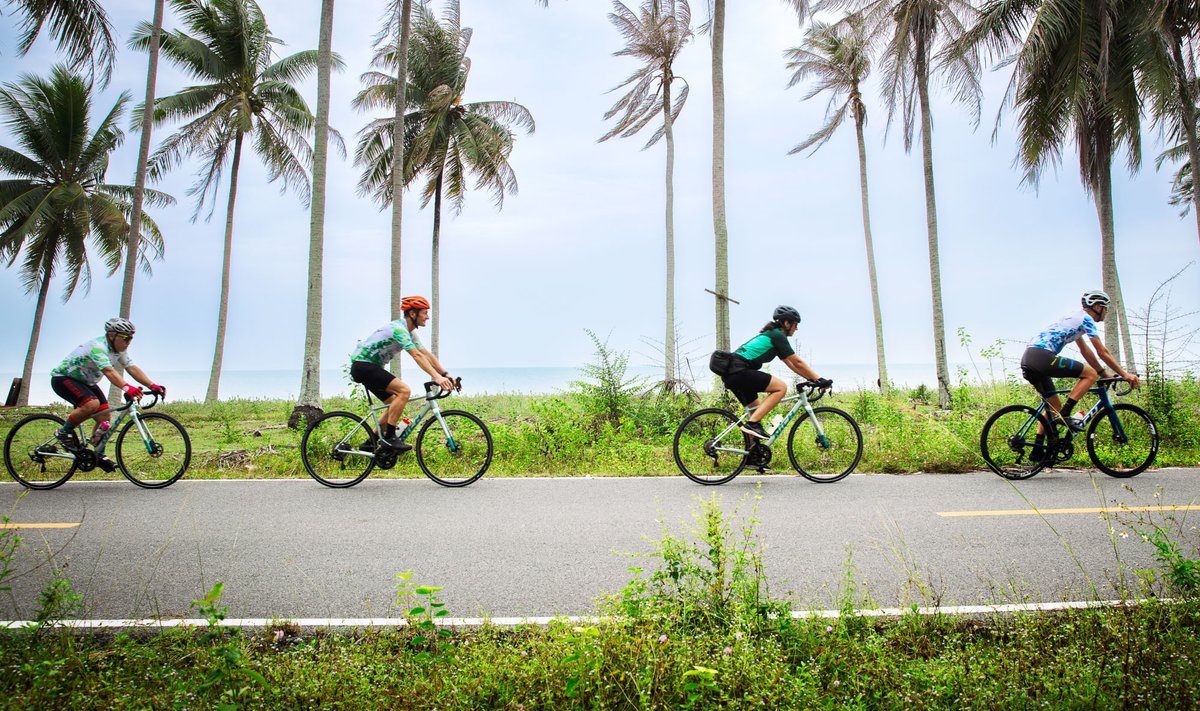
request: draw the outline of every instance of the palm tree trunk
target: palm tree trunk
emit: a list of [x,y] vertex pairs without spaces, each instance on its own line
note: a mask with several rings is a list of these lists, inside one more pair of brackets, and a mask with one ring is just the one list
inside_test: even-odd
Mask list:
[[926,199],[927,226],[932,298],[934,338],[939,400],[939,405],[944,408],[951,405],[950,382],[945,345],[945,331],[940,273],[936,207],[933,172],[931,113],[928,90],[928,68],[922,45],[918,47],[917,78],[921,115],[922,148]]
[[[404,185],[403,167],[404,163],[404,116],[406,105],[406,85],[409,41],[411,33],[411,0],[400,0],[398,7],[400,15],[397,22],[400,35],[398,44],[396,102],[392,138],[391,217],[391,316],[394,321],[402,318],[400,303],[402,296],[402,200]],[[399,375],[401,371],[401,360],[398,353],[391,363],[393,373]]]
[[730,350],[728,250],[728,233],[726,220],[724,160],[725,148],[724,143],[725,119],[723,64],[723,38],[725,19],[725,0],[715,0],[713,4],[712,24],[713,140],[712,168],[713,214],[715,238],[715,289],[717,293],[715,306],[716,348],[723,350]]
[[435,357],[439,357],[440,313],[440,234],[442,194],[444,163],[439,172],[435,188],[433,222],[431,265],[432,275],[432,308],[431,317],[432,321],[431,350]]
[[234,215],[238,176],[243,139],[243,133],[239,131],[235,140],[235,147],[230,176],[230,184],[225,232],[224,251],[218,319],[216,341],[213,361],[205,401],[211,403],[218,399],[219,384],[221,373],[225,340],[228,308]]
[[[317,78],[317,104],[316,109],[313,166],[313,186],[310,207],[309,275],[307,293],[306,330],[300,391],[296,411],[304,410],[310,419],[320,411],[320,349],[322,337],[323,275],[323,233],[326,205],[326,183],[328,155],[328,132],[330,105],[330,88],[332,64],[332,36],[334,0],[323,0],[320,19]],[[295,427],[300,423],[295,410],[288,424],[295,420]]]
[[40,331],[52,273],[49,265],[44,271],[43,279],[39,290],[29,344],[22,374],[22,382],[20,387],[16,404],[20,407],[28,406],[29,402],[29,397],[33,367],[40,335]]
[[1111,179],[1111,153],[1105,156],[1100,156],[1096,163],[1100,166],[1096,175],[1096,183],[1093,187],[1094,199],[1100,228],[1102,253],[1102,281],[1104,290],[1109,294],[1111,299],[1110,310],[1118,315],[1117,323],[1109,323],[1105,329],[1104,340],[1106,348],[1117,358],[1120,353],[1120,323],[1121,303],[1116,275],[1115,252],[1115,233],[1113,215]]
[[1193,211],[1197,224],[1197,235],[1200,240],[1200,179],[1200,145],[1196,133],[1196,120],[1194,103],[1189,90],[1189,82],[1180,43],[1176,40],[1172,45],[1175,70],[1176,87],[1182,113],[1182,125],[1188,150],[1189,160],[1192,167]]
[[866,155],[863,126],[864,121],[860,110],[856,108],[854,112],[859,156],[861,204],[869,278],[875,328],[878,372],[878,384],[882,392],[890,387],[887,373],[877,276],[870,220]]
[[1113,267],[1114,273],[1116,304],[1116,311],[1121,332],[1121,339],[1124,355],[1122,362],[1126,369],[1132,372],[1136,372],[1137,368],[1130,329],[1128,324],[1127,313],[1118,271],[1114,262]]
[[673,192],[674,146],[670,85],[672,77],[668,71],[663,80],[663,96],[664,128],[667,154],[665,183],[666,195],[665,222],[666,246],[666,324],[664,344],[665,358],[664,380],[668,388],[674,387],[676,365],[675,360],[675,320],[674,305],[675,271],[673,213]]
[[[127,248],[119,310],[120,318],[130,319],[131,315],[132,296],[140,247],[140,237],[149,152],[152,144],[153,109],[155,103],[157,70],[165,0],[154,0],[154,9],[148,65],[147,79],[138,158]],[[115,384],[109,384],[109,402],[118,402],[119,392]]]

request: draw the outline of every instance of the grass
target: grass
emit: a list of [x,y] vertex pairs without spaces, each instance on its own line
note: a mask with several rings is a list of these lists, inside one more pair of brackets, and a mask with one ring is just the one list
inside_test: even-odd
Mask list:
[[[495,440],[496,455],[487,476],[662,476],[679,474],[671,455],[672,436],[679,422],[694,408],[730,403],[711,393],[698,398],[647,396],[578,387],[571,391],[549,396],[509,395],[458,396],[442,401],[443,407],[469,410],[487,422]],[[870,391],[838,393],[822,402],[851,412],[863,429],[866,450],[857,471],[882,473],[963,472],[986,468],[979,454],[979,434],[988,416],[1004,404],[1037,402],[1030,387],[1011,379],[986,386],[961,386],[955,389],[955,405],[947,411],[935,407],[933,394],[922,388],[881,394]],[[306,477],[297,452],[301,433],[284,427],[294,403],[275,400],[229,400],[211,406],[200,403],[167,404],[160,409],[185,423],[193,444],[193,462],[186,476],[193,479]],[[1190,376],[1157,385],[1123,399],[1151,411],[1159,426],[1161,441],[1155,466],[1197,466],[1200,462],[1200,381]],[[414,456],[403,456],[392,471],[373,471],[372,477],[421,478]],[[32,409],[0,411],[0,439],[25,414]],[[344,398],[326,399],[324,409],[362,412],[362,403]],[[1087,468],[1089,464],[1082,446],[1069,466]],[[67,413],[66,405],[43,408],[60,415]],[[120,478],[95,471],[86,478]],[[407,414],[413,415],[418,408],[411,404]],[[783,440],[774,447],[783,450]]]

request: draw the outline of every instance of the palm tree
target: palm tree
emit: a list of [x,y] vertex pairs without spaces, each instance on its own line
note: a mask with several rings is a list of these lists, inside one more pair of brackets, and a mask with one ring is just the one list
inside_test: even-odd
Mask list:
[[[423,176],[422,207],[434,202],[432,269],[433,324],[430,349],[438,353],[440,297],[439,264],[442,203],[447,199],[455,213],[461,212],[466,197],[468,174],[475,175],[477,187],[490,190],[499,209],[506,194],[517,192],[516,178],[508,161],[513,145],[512,125],[534,131],[534,119],[526,108],[514,102],[500,101],[462,103],[471,62],[466,56],[472,30],[460,26],[459,2],[449,1],[442,25],[423,4],[414,16],[412,42],[408,57],[409,79],[406,90],[408,108],[404,123],[404,186]],[[375,120],[361,131],[355,162],[365,169],[359,183],[360,193],[372,195],[382,206],[400,197],[393,195],[392,150],[394,117]],[[367,86],[355,99],[356,108],[395,108],[397,78],[379,70],[364,74],[362,79]],[[388,68],[391,51],[386,49],[375,56],[376,66]]]
[[112,31],[112,26],[99,0],[6,0],[21,18],[20,35],[18,42],[18,54],[24,56],[30,49],[48,22],[50,35],[68,59],[73,69],[88,67],[90,75],[95,76],[98,69],[101,86],[107,86],[115,67],[117,50]]
[[1065,142],[1072,140],[1078,145],[1081,176],[1085,190],[1094,200],[1101,233],[1103,286],[1113,300],[1119,328],[1105,328],[1106,345],[1115,355],[1124,340],[1126,362],[1133,368],[1133,352],[1116,265],[1111,176],[1112,157],[1125,146],[1131,171],[1140,164],[1141,101],[1134,77],[1146,58],[1146,20],[1137,10],[1138,3],[1118,0],[1079,4],[1065,0],[1042,0],[1018,5],[994,0],[981,7],[978,21],[960,41],[960,48],[983,46],[1015,67],[1005,102],[1018,110],[1019,140],[1018,160],[1025,171],[1025,180],[1035,184],[1045,164],[1059,162]]
[[[1158,120],[1166,124],[1175,140],[1182,140],[1189,165],[1200,165],[1200,142],[1197,138],[1195,76],[1193,61],[1192,41],[1200,30],[1200,5],[1194,0],[1155,0],[1149,10],[1149,18],[1153,28],[1157,52],[1151,52],[1149,65],[1143,73],[1150,79],[1149,83],[1155,99],[1153,113]],[[1200,239],[1200,184],[1189,179],[1187,201],[1195,207],[1198,235]],[[1185,183],[1177,179],[1175,183],[1177,191]],[[1173,197],[1172,204],[1179,204]]]
[[817,77],[817,83],[803,98],[808,100],[825,91],[833,94],[827,109],[825,125],[788,153],[794,154],[813,148],[814,152],[834,135],[849,115],[854,120],[858,149],[862,216],[875,328],[879,387],[884,390],[889,387],[885,354],[880,302],[870,220],[864,128],[867,117],[860,86],[870,72],[869,48],[861,18],[851,16],[838,26],[816,21],[806,33],[804,45],[787,51],[788,68],[794,70],[789,89],[811,75]]
[[[117,124],[130,97],[125,93],[89,137],[92,85],[66,67],[56,66],[47,79],[26,75],[0,89],[0,113],[21,150],[0,146],[0,251],[10,267],[23,252],[21,273],[27,293],[37,293],[37,301],[17,404],[26,405],[50,280],[60,268],[65,270],[64,301],[68,300],[82,280],[85,290],[90,287],[91,273],[87,244],[89,238],[112,274],[121,264],[123,247],[130,232],[132,187],[104,183],[110,155],[125,138]],[[140,217],[148,238],[141,243],[140,262],[148,270],[150,258],[161,255],[163,238],[149,216]],[[173,201],[168,195],[147,190],[146,199],[153,205],[170,205]]]
[[[690,9],[687,0],[644,0],[637,15],[618,0],[614,0],[614,12],[608,16],[627,42],[625,48],[614,53],[615,56],[629,56],[641,61],[641,67],[613,90],[625,87],[630,88],[605,115],[606,120],[620,115],[614,127],[598,140],[602,142],[617,136],[630,138],[661,115],[664,123],[653,134],[642,149],[648,148],[666,137],[666,196],[665,219],[666,245],[666,318],[664,391],[671,392],[683,384],[675,378],[674,239],[673,213],[674,125],[688,95],[688,82],[674,73],[673,65],[681,50],[692,38]],[[672,101],[672,85],[677,81],[684,82],[680,94]]]
[[332,38],[334,0],[323,0],[320,18],[317,70],[317,102],[312,177],[313,181],[310,220],[309,273],[307,294],[305,343],[299,395],[297,405],[289,417],[289,426],[300,428],[302,418],[311,423],[322,414],[320,403],[320,348],[322,328],[323,274],[323,255],[331,73],[333,65]]
[[[249,138],[252,149],[268,167],[270,180],[282,179],[284,189],[294,188],[307,206],[311,189],[306,169],[313,156],[308,140],[314,129],[314,117],[295,86],[316,68],[320,53],[314,50],[303,51],[275,61],[273,46],[280,43],[270,33],[260,7],[252,0],[169,0],[185,29],[162,34],[162,54],[200,82],[173,95],[156,100],[154,107],[155,124],[177,119],[187,122],[163,142],[150,161],[150,177],[157,179],[184,159],[199,154],[204,165],[196,182],[187,192],[197,198],[193,220],[198,218],[206,202],[212,202],[206,219],[211,218],[222,174],[230,160],[221,290],[215,351],[206,398],[210,402],[218,398],[227,320],[234,214],[243,145]],[[132,42],[138,49],[147,49],[151,40],[147,33],[139,31]]]
[[[714,239],[715,243],[715,312],[716,348],[723,350],[730,350],[729,312],[728,231],[726,218],[724,161],[725,153],[725,115],[723,62],[724,46],[725,0],[708,0],[709,20],[701,29],[710,33],[712,48],[713,135],[712,170]],[[785,4],[793,8],[802,22],[808,12],[810,0],[784,0]]]
[[817,9],[831,9],[849,6],[863,20],[869,41],[880,49],[884,75],[883,81],[889,126],[898,109],[902,120],[905,150],[911,150],[914,131],[919,122],[921,139],[926,202],[927,237],[930,268],[935,354],[940,407],[948,407],[951,402],[949,373],[946,353],[932,147],[932,115],[930,107],[929,80],[938,69],[955,92],[955,98],[966,103],[977,123],[980,108],[979,65],[976,55],[971,51],[949,54],[935,68],[934,63],[939,47],[949,46],[965,31],[963,20],[976,12],[968,0],[824,0]]

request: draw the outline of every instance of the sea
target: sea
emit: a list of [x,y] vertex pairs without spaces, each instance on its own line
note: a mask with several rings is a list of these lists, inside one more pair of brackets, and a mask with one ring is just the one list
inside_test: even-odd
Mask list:
[[[463,378],[464,394],[553,394],[569,390],[574,382],[588,379],[583,369],[578,367],[456,368],[451,375]],[[227,370],[222,373],[219,391],[221,399],[256,399],[287,400],[297,398],[300,381],[300,370]],[[156,382],[166,385],[171,401],[203,401],[206,392],[209,370],[159,370],[150,368],[148,372]],[[822,376],[833,379],[837,390],[854,390],[875,387],[877,375],[874,364],[822,364],[817,370]],[[909,388],[924,384],[932,389],[936,384],[936,371],[933,363],[889,363],[889,376],[896,386]],[[354,387],[345,371],[338,369],[321,370],[321,397],[332,397],[346,394]],[[60,400],[50,389],[50,374],[34,372],[30,404],[48,404]],[[626,377],[649,385],[662,376],[662,366],[628,366]],[[694,372],[684,372],[682,376],[700,390],[712,388],[712,378],[703,364],[693,363]],[[977,372],[969,363],[963,365],[968,371],[968,380],[1003,379],[1004,373]],[[11,382],[19,373],[0,371],[0,398],[7,393]],[[410,366],[401,373],[409,383],[425,382],[424,373]],[[773,372],[781,376],[791,375],[779,364],[775,362]],[[951,364],[951,376],[957,383],[959,364]]]

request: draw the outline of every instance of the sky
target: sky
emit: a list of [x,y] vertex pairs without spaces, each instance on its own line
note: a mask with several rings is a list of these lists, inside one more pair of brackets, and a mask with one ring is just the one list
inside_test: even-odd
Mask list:
[[[474,29],[466,101],[510,100],[530,109],[536,132],[518,135],[511,160],[520,188],[498,211],[487,193],[469,193],[463,214],[442,220],[441,359],[448,367],[578,366],[593,359],[589,329],[636,364],[655,363],[665,324],[664,143],[642,151],[647,135],[597,143],[610,126],[602,117],[620,94],[608,93],[636,68],[633,60],[612,55],[623,46],[601,0],[461,0],[463,24]],[[826,96],[803,101],[807,85],[791,88],[783,53],[803,40],[795,15],[778,0],[730,2],[725,43],[727,217],[730,246],[731,337],[737,344],[753,335],[780,303],[800,310],[799,354],[820,372],[822,364],[873,363],[875,348],[861,219],[857,152],[850,124],[813,155],[787,152],[823,124]],[[1074,147],[1031,188],[1016,168],[1012,116],[991,136],[1009,73],[988,69],[984,76],[984,108],[978,128],[941,87],[934,96],[934,159],[947,346],[951,363],[970,359],[956,332],[969,332],[974,352],[1000,339],[1012,359],[1043,326],[1077,308],[1080,292],[1101,287],[1100,242],[1095,210],[1080,183]],[[225,366],[226,370],[300,369],[304,337],[310,212],[294,194],[282,194],[255,158],[246,156],[239,179]],[[148,372],[208,369],[216,330],[227,183],[223,184],[212,221],[190,221],[194,204],[186,193],[199,168],[186,163],[155,186],[177,197],[178,206],[153,210],[167,243],[165,259],[137,278],[132,317],[139,330],[133,355]],[[867,144],[872,219],[888,362],[932,363],[934,356],[924,193],[919,143],[906,154],[898,124],[890,127],[874,76],[867,84]],[[713,346],[714,244],[711,199],[711,55],[708,36],[697,34],[675,65],[691,92],[675,130],[676,317],[685,352],[702,364]],[[331,154],[327,197],[322,368],[342,368],[355,342],[389,320],[390,213],[357,193],[354,160]],[[1154,170],[1162,138],[1146,124],[1143,167],[1131,176],[1122,157],[1113,165],[1118,267],[1130,313],[1143,309],[1160,282],[1200,257],[1195,221],[1168,204],[1172,167]],[[337,0],[333,45],[348,67],[333,78],[331,123],[353,148],[357,132],[374,117],[351,109],[384,5],[383,0]],[[35,372],[46,372],[117,312],[121,285],[96,260],[93,284],[63,304],[57,282],[44,319]],[[0,376],[21,372],[36,298],[23,291],[16,267],[0,271]],[[432,214],[410,193],[404,205],[403,292],[429,295]],[[319,1],[260,0],[281,54],[317,47]],[[44,37],[25,58],[15,57],[12,17],[0,19],[0,81],[46,70],[57,58]],[[138,102],[145,92],[146,55],[123,49],[112,84],[95,102],[92,127],[125,90]],[[122,39],[150,14],[147,0],[108,0],[105,4]],[[110,164],[109,182],[132,184],[139,136],[132,128]],[[1173,301],[1182,311],[1200,310],[1200,265],[1193,265],[1174,284]],[[181,90],[188,79],[166,61],[159,64],[158,96]],[[697,24],[705,19],[705,4],[697,0],[692,11]],[[302,88],[315,106],[315,80]],[[174,129],[157,127],[155,144]],[[15,145],[0,127],[0,145]]]

